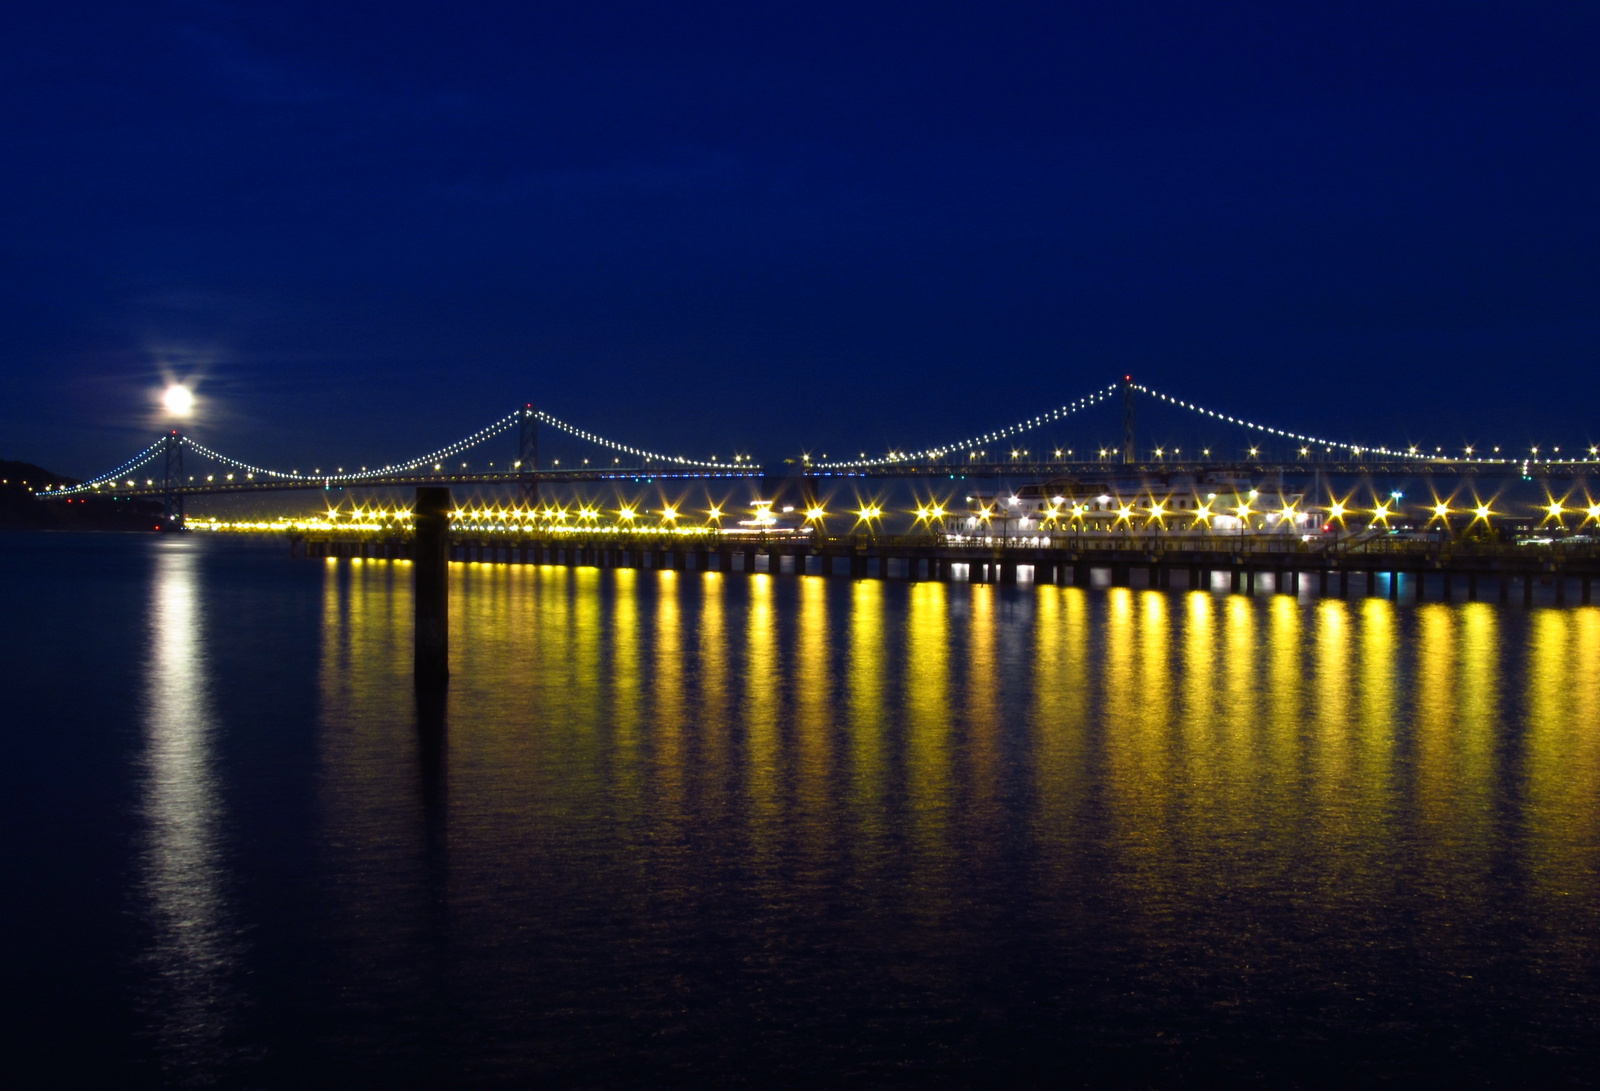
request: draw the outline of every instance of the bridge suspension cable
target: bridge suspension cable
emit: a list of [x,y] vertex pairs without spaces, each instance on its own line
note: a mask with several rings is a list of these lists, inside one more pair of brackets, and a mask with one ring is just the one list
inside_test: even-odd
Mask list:
[[969,450],[991,442],[1000,441],[1054,423],[1112,398],[1119,391],[1119,385],[1113,384],[1053,410],[1000,429],[959,441],[914,452],[891,452],[881,457],[811,463],[817,469],[863,469],[901,463],[936,460],[956,452]]
[[532,410],[534,418],[574,437],[609,449],[625,453],[650,461],[664,462],[687,467],[744,471],[750,468],[744,465],[713,460],[699,460],[659,453],[631,446],[593,433],[562,420],[542,410]]
[[1348,451],[1353,457],[1366,453],[1373,453],[1388,456],[1406,456],[1417,457],[1419,453],[1413,449],[1404,452],[1379,445],[1362,445],[1324,439],[1288,430],[1280,429],[1210,409],[1150,388],[1141,384],[1133,383],[1133,389],[1169,404],[1218,421],[1235,425],[1249,430],[1293,440],[1304,444]]
[[164,436],[142,450],[123,464],[112,470],[75,485],[49,490],[49,496],[68,496],[93,490],[102,485],[119,479],[123,475],[148,463],[160,455],[165,448],[166,440]]
[[318,481],[350,481],[367,479],[414,471],[454,456],[505,432],[515,425],[519,414],[513,413],[453,443],[430,453],[373,469],[349,472],[303,474],[296,471],[286,472],[255,466],[215,451],[185,436],[184,443],[203,456],[219,461],[252,474],[259,474],[285,480]]
[[[692,469],[749,472],[750,464],[663,454],[607,438],[528,405],[436,451],[372,469],[332,473],[284,471],[253,465],[212,449],[188,437],[178,437],[177,441],[201,456],[254,475],[287,481],[310,482],[353,482],[404,474],[433,466],[504,433],[530,417],[582,441],[652,462]],[[1125,386],[1120,383],[1097,389],[1075,401],[1016,423],[954,442],[913,452],[891,451],[882,456],[815,462],[807,460],[806,470],[854,470],[940,460],[952,454],[976,449],[1045,427],[1114,398]],[[1404,458],[1439,458],[1444,456],[1419,452],[1415,446],[1402,449],[1337,441],[1274,427],[1206,407],[1130,381],[1126,388],[1205,418],[1309,445],[1349,452],[1353,457],[1365,454]],[[165,435],[116,468],[75,485],[44,490],[40,496],[70,496],[121,483],[125,475],[153,461],[167,449],[173,437]],[[1477,457],[1476,462],[1529,463],[1529,459]],[[1596,458],[1596,448],[1590,447],[1590,459]]]

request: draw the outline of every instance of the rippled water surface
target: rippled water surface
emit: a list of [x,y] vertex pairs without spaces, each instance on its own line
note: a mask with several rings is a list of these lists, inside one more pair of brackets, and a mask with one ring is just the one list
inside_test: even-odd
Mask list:
[[33,1080],[91,1078],[104,1085],[391,1086],[457,1083],[914,1085],[994,1082],[1172,1085],[1210,1083],[1590,1081],[1600,1050],[1600,611],[1330,600],[542,567],[452,566],[454,676],[447,694],[419,701],[410,679],[410,570],[401,564],[292,560],[283,546],[186,537],[0,537],[10,581],[5,633],[9,1050]]

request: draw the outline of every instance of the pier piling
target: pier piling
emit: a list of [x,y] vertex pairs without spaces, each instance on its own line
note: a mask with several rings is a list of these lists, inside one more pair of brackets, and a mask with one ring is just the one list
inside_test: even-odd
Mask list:
[[414,673],[419,682],[439,682],[448,678],[448,577],[449,521],[453,501],[448,487],[425,486],[417,488],[414,511],[415,533],[413,573],[414,577]]

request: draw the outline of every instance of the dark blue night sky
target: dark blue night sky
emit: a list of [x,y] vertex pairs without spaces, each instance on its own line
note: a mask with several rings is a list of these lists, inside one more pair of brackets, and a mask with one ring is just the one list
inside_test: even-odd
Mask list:
[[1,454],[84,476],[143,446],[160,424],[150,406],[165,373],[194,381],[204,408],[191,433],[238,456],[274,465],[377,461],[434,447],[532,400],[560,416],[643,445],[696,454],[940,443],[1069,401],[1128,372],[1156,387],[1288,427],[1366,443],[1587,443],[1600,439],[1594,379],[1600,322],[1600,14],[1595,4],[1056,5],[337,4],[11,3],[0,9],[0,224]]

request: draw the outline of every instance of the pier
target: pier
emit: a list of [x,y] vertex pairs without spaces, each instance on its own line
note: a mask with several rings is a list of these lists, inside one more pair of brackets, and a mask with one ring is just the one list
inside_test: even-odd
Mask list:
[[[709,533],[688,538],[650,533],[565,535],[459,532],[451,533],[443,548],[449,561],[460,563],[575,566],[917,581],[1125,587],[1351,597],[1377,596],[1414,602],[1491,600],[1531,604],[1541,588],[1558,604],[1589,605],[1600,570],[1600,543],[1520,544],[1478,541],[1433,542],[1383,539],[1305,542],[1289,537],[1187,536],[1112,537],[1064,546],[1014,538],[983,545],[952,543],[940,535],[734,536]],[[292,550],[308,558],[413,560],[414,536],[335,531],[293,539]]]

